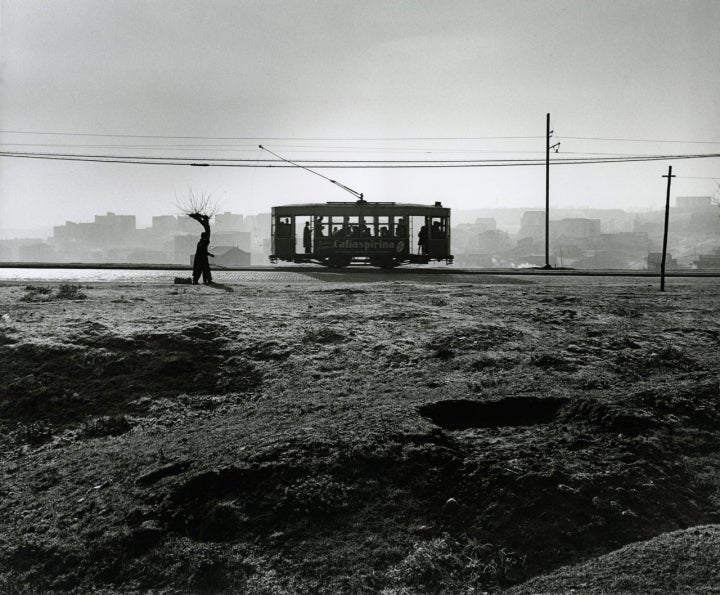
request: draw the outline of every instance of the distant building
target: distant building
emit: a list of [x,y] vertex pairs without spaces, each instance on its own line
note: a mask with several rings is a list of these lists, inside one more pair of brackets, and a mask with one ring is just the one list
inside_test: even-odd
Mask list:
[[492,229],[483,232],[479,234],[477,242],[477,253],[488,255],[497,255],[511,248],[512,244],[508,233],[501,230]]
[[544,238],[545,232],[545,226],[546,220],[545,211],[527,211],[523,213],[521,220],[521,226],[518,234],[518,238],[530,238],[537,239]]
[[241,250],[235,246],[217,246],[211,250],[215,257],[211,259],[211,265],[226,267],[249,267],[251,264],[251,256],[250,252]]
[[94,219],[96,224],[109,228],[118,233],[127,233],[136,229],[136,219],[135,215],[117,215],[111,212],[107,212],[106,215],[95,215]]
[[192,261],[192,257],[195,253],[197,243],[199,239],[199,234],[195,235],[183,234],[185,235],[178,235],[173,238],[173,246],[174,262],[179,263],[186,263],[188,254],[191,255],[191,263]]
[[552,221],[551,231],[554,237],[579,240],[600,237],[601,225],[600,219],[569,218]]
[[214,227],[217,232],[226,232],[244,231],[244,219],[243,215],[226,212],[221,214],[216,214],[214,218]]
[[54,247],[44,242],[18,246],[19,260],[23,262],[54,262],[57,256]]
[[11,242],[6,240],[2,240],[4,241],[0,241],[0,261],[7,262],[14,260],[13,257],[13,246]]
[[649,239],[647,233],[643,232],[623,232],[611,234],[601,234],[600,239],[600,245],[603,249],[612,250],[617,250],[630,252],[635,254],[642,253],[647,253]]
[[77,242],[83,242],[93,246],[107,246],[126,242],[136,230],[136,219],[134,215],[119,215],[109,212],[104,215],[96,215],[93,223],[76,223],[68,221],[62,226],[54,226],[53,231],[53,240],[58,244]]
[[236,231],[218,231],[220,230],[212,232],[211,238],[214,245],[230,246],[235,246],[246,252],[251,252],[251,241],[252,235],[250,232]]
[[104,240],[104,229],[98,226],[94,223],[78,223],[67,221],[64,225],[53,227],[53,238],[57,243],[74,242],[82,242],[94,244],[98,244]]
[[474,225],[478,232],[492,231],[497,229],[497,223],[494,218],[486,217],[481,218],[477,218],[474,223]]
[[[483,246],[485,242],[482,236],[488,233],[495,233],[496,229],[496,223],[494,219],[490,218],[479,218],[473,223],[462,223],[452,228],[452,242],[454,254],[458,257],[461,255],[482,253],[484,250]],[[489,252],[497,252],[497,242],[493,241],[490,243],[493,247]]]
[[[653,252],[648,254],[647,259],[647,265],[648,270],[660,270],[662,262],[662,252]],[[677,268],[677,262],[675,258],[673,258],[671,253],[666,253],[666,269],[673,269]]]
[[695,268],[699,271],[720,271],[720,254],[700,254],[694,264]]
[[177,217],[177,227],[178,231],[183,232],[187,232],[198,233],[202,232],[202,228],[197,221],[185,215]]
[[160,216],[152,216],[152,230],[159,232],[172,232],[178,230],[178,221],[177,217],[170,215],[164,215]]
[[712,198],[709,196],[679,196],[675,198],[675,208],[699,208],[712,206]]

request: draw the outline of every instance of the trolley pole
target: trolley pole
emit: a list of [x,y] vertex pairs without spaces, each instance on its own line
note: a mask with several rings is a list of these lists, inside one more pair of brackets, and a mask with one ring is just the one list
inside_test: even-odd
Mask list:
[[661,260],[661,278],[660,291],[665,292],[665,278],[666,258],[668,234],[669,222],[670,196],[671,178],[676,177],[672,173],[672,166],[669,166],[668,173],[669,174],[661,176],[668,179],[667,186],[666,203],[665,210],[664,225],[663,242]]

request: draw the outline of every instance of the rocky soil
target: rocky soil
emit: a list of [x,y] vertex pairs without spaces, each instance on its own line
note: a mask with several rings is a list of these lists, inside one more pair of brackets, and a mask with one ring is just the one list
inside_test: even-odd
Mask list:
[[720,286],[715,279],[672,279],[663,294],[652,279],[459,275],[323,275],[229,283],[212,287],[173,285],[171,277],[151,283],[3,283],[0,293],[0,592],[309,593],[546,593],[718,592],[720,497]]

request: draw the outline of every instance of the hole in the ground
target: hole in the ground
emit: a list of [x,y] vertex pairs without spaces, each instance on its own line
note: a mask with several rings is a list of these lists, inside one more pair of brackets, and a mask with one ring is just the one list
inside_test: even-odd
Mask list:
[[496,401],[481,402],[460,399],[439,401],[420,406],[418,410],[420,414],[445,429],[458,430],[473,428],[509,426],[525,426],[551,423],[555,417],[558,411],[569,400],[561,398],[512,397]]

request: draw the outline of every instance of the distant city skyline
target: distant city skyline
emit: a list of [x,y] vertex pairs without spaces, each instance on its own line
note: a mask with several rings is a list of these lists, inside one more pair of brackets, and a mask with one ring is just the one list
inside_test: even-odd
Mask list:
[[[161,215],[153,217],[151,226],[138,226],[135,214],[96,214],[92,222],[69,222],[55,227],[44,237],[0,241],[0,262],[75,263],[119,263],[187,265],[194,253],[199,230],[195,221],[185,216]],[[660,262],[664,211],[631,212],[620,209],[573,209],[557,208],[550,213],[550,260],[555,266],[588,269],[638,269],[657,268]],[[545,264],[545,211],[540,209],[493,208],[455,212],[452,223],[451,248],[456,265],[463,267],[519,268]],[[717,206],[709,196],[676,197],[671,219],[669,240],[670,268],[713,270],[720,266],[720,217]],[[212,223],[213,264],[223,267],[266,265],[273,251],[270,214],[247,215],[225,212],[216,214]],[[300,230],[314,218],[308,214],[294,218],[296,251],[304,239]],[[410,220],[408,229],[412,243],[422,222]]]
[[[176,212],[157,213],[145,218],[140,218],[137,213],[125,212],[106,211],[102,213],[94,213],[83,219],[72,220],[68,219],[59,220],[45,226],[31,227],[25,227],[14,229],[0,228],[0,239],[8,239],[30,237],[39,237],[44,234],[51,236],[54,227],[61,226],[69,222],[74,223],[91,223],[96,221],[97,217],[111,214],[121,216],[130,216],[135,217],[137,229],[152,228],[154,218],[169,217],[183,218],[187,217],[184,213]],[[631,214],[638,214],[664,210],[664,205],[659,205],[655,208],[649,209],[636,208],[632,209],[624,209],[616,207],[596,207],[588,205],[574,205],[555,207],[551,206],[551,219],[556,217],[555,211],[561,213],[569,211],[621,210]],[[544,211],[544,206],[514,206],[510,207],[494,206],[455,210],[453,224],[454,226],[459,218],[463,223],[470,213],[476,212],[510,210],[518,212],[529,211]],[[239,215],[245,218],[252,218],[269,215],[270,211],[255,213],[245,213],[221,209],[215,214],[220,215],[230,214]],[[672,196],[671,201],[671,208],[678,208],[677,199],[685,199],[690,197]],[[717,205],[717,200],[712,194],[691,197],[707,199]],[[14,232],[34,232],[42,232],[39,236],[25,235],[14,235]],[[188,225],[192,226],[192,221],[188,220]]]
[[[94,213],[131,212],[147,222],[153,214],[172,213],[176,194],[188,188],[219,193],[222,211],[265,213],[275,204],[353,199],[342,189],[301,169],[157,165],[157,158],[203,161],[270,158],[259,143],[291,160],[429,160],[443,166],[454,160],[474,160],[468,167],[409,169],[398,162],[386,168],[317,169],[323,174],[377,201],[428,202],[439,200],[454,210],[497,207],[544,208],[545,114],[551,113],[552,143],[561,142],[551,173],[551,209],[578,205],[632,209],[662,209],[668,163],[674,165],[673,195],[712,195],[720,178],[720,158],[560,166],[561,159],[626,159],[638,156],[720,154],[720,2],[709,0],[453,0],[449,1],[227,0],[117,0],[0,0],[0,234],[9,229],[46,228],[65,220],[88,220]],[[96,162],[111,157],[123,162],[145,157],[154,164]],[[20,158],[21,153],[42,154],[53,159]],[[534,166],[517,166],[530,158]],[[81,154],[92,162],[74,161]]]

